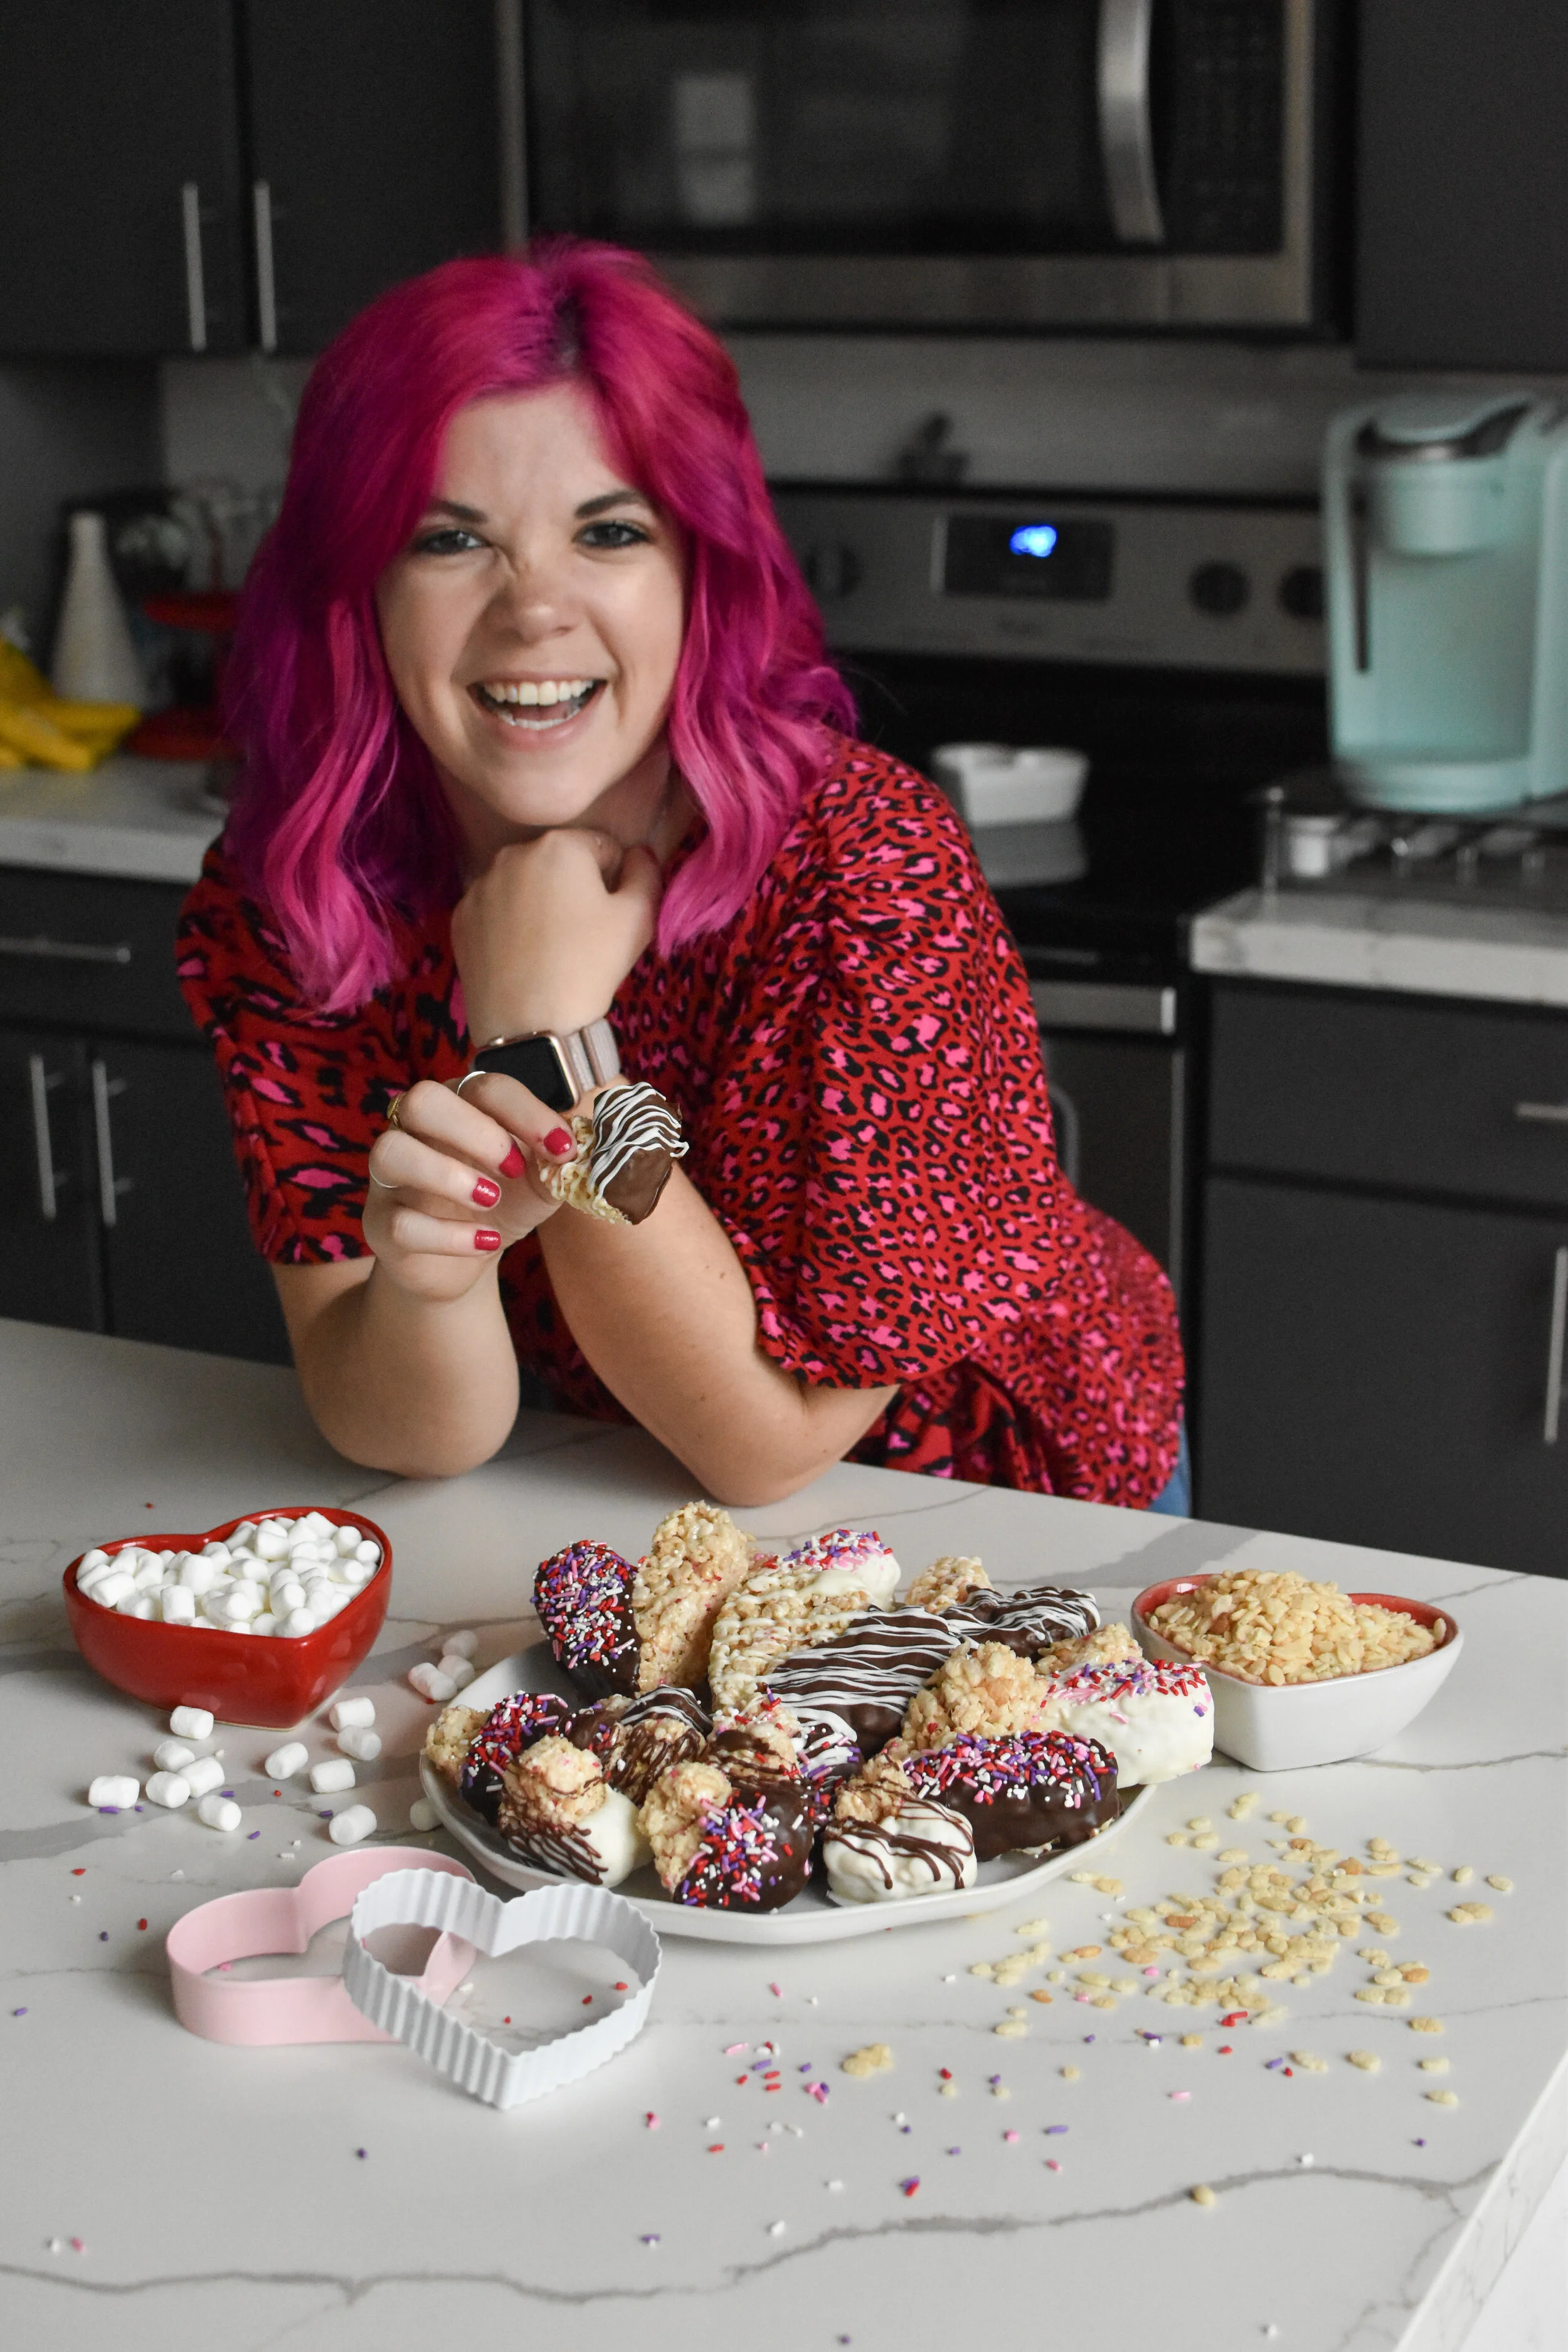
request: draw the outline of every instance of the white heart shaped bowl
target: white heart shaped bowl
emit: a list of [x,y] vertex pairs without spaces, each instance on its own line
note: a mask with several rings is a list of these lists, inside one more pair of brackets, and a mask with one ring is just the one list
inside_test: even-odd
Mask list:
[[1347,1599],[1403,1613],[1433,1629],[1445,1628],[1434,1651],[1404,1664],[1332,1679],[1279,1686],[1253,1683],[1193,1656],[1155,1629],[1151,1621],[1155,1609],[1213,1580],[1207,1575],[1171,1579],[1145,1589],[1132,1604],[1133,1629],[1150,1657],[1201,1664],[1215,1696],[1215,1747],[1250,1769],[1270,1772],[1346,1760],[1374,1753],[1407,1727],[1434,1697],[1458,1662],[1465,1637],[1449,1612],[1415,1600],[1377,1592],[1352,1592]]

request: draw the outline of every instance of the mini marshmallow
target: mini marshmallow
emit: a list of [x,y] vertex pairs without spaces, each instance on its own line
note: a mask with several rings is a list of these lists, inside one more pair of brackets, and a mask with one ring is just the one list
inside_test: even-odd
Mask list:
[[379,1566],[382,1556],[381,1546],[372,1538],[365,1538],[356,1548],[355,1558],[374,1568]]
[[221,1759],[215,1754],[195,1759],[182,1769],[181,1776],[185,1780],[190,1793],[198,1798],[204,1797],[220,1786],[226,1777],[226,1769]]
[[113,1569],[95,1584],[91,1597],[101,1605],[111,1610],[116,1609],[122,1599],[134,1593],[134,1580],[131,1573],[122,1570]]
[[374,1833],[377,1826],[377,1819],[372,1809],[363,1804],[356,1804],[335,1815],[329,1825],[329,1836],[334,1843],[343,1845],[360,1843]]
[[279,1631],[283,1636],[289,1638],[301,1638],[316,1630],[316,1617],[309,1608],[295,1608],[279,1622]]
[[367,1696],[354,1696],[334,1702],[330,1711],[330,1722],[335,1730],[370,1727],[375,1723],[375,1709],[373,1700]]
[[169,1729],[174,1736],[190,1739],[204,1739],[210,1736],[214,1727],[215,1718],[212,1711],[190,1706],[180,1706],[172,1710],[169,1719]]
[[437,1671],[449,1682],[455,1690],[460,1690],[474,1679],[476,1671],[471,1660],[462,1654],[447,1653],[439,1660]]
[[421,1664],[409,1670],[407,1680],[410,1685],[432,1704],[445,1705],[456,1695],[457,1685],[434,1664]]
[[163,1565],[154,1555],[142,1559],[135,1570],[133,1580],[139,1591],[147,1591],[160,1588],[163,1579]]
[[196,1807],[197,1818],[207,1826],[222,1832],[233,1832],[242,1824],[242,1809],[237,1801],[213,1792],[202,1796]]
[[274,1780],[289,1779],[302,1769],[309,1761],[309,1750],[302,1742],[293,1741],[282,1745],[267,1756],[264,1762],[264,1769],[268,1777]]
[[289,1551],[288,1537],[283,1530],[269,1524],[259,1529],[255,1538],[254,1548],[258,1557],[266,1561],[284,1557]]
[[250,1622],[249,1631],[259,1635],[270,1635],[276,1632],[279,1619],[268,1609],[260,1612]]
[[227,1554],[222,1561],[204,1555],[192,1558],[183,1565],[179,1580],[181,1586],[195,1596],[205,1595],[219,1580],[228,1567]]
[[231,1557],[231,1549],[228,1543],[215,1539],[203,1546],[199,1557],[215,1562],[221,1566],[227,1564]]
[[356,1553],[363,1538],[358,1528],[352,1526],[339,1526],[333,1528],[333,1541],[335,1549],[341,1556],[349,1557]]
[[280,1615],[286,1615],[306,1605],[307,1595],[303,1584],[290,1573],[273,1582],[270,1589],[270,1598],[273,1612]]
[[356,1786],[356,1779],[353,1763],[346,1759],[328,1759],[312,1767],[310,1775],[311,1788],[317,1793],[335,1793]]
[[344,1754],[359,1761],[372,1762],[380,1755],[382,1748],[381,1735],[374,1731],[350,1726],[338,1734],[338,1745]]
[[151,1594],[143,1593],[138,1595],[127,1596],[126,1601],[121,1604],[120,1612],[145,1621],[154,1620],[159,1614],[157,1600]]
[[[78,1569],[78,1580],[79,1584],[83,1577],[93,1573],[110,1563],[111,1556],[100,1548],[93,1548],[83,1555]],[[354,1539],[358,1543],[357,1532]]]
[[87,1801],[89,1806],[125,1810],[134,1806],[141,1792],[140,1784],[132,1776],[110,1774],[96,1776],[89,1786]]
[[164,1623],[187,1625],[194,1622],[196,1613],[196,1596],[182,1584],[166,1587],[160,1597]]
[[463,1630],[447,1635],[444,1643],[444,1654],[449,1656],[461,1656],[472,1659],[478,1645],[478,1634],[471,1630]]
[[236,1547],[248,1543],[257,1531],[257,1523],[247,1519],[240,1522],[232,1531],[227,1540],[231,1547]]
[[146,1797],[154,1803],[170,1810],[175,1810],[184,1805],[190,1798],[191,1790],[188,1781],[179,1774],[167,1771],[156,1771],[149,1779],[145,1787]]
[[437,1829],[439,1818],[434,1806],[423,1797],[413,1802],[410,1809],[410,1828],[416,1832],[427,1832]]
[[195,1760],[195,1750],[184,1742],[169,1737],[157,1744],[153,1751],[153,1762],[156,1769],[171,1771],[179,1771]]

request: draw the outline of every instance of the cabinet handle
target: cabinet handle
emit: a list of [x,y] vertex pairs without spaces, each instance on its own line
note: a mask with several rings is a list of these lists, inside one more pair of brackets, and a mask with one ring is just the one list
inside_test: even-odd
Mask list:
[[1544,1444],[1554,1444],[1558,1442],[1563,1388],[1564,1342],[1568,1330],[1568,1246],[1559,1246],[1554,1255],[1553,1282],[1542,1436]]
[[253,211],[259,337],[262,352],[271,353],[277,350],[278,333],[272,203],[269,181],[258,180],[253,184]]
[[1548,1103],[1520,1101],[1513,1106],[1513,1117],[1520,1122],[1568,1126],[1568,1102]]
[[1163,242],[1164,231],[1153,153],[1150,82],[1153,0],[1100,0],[1097,62],[1097,96],[1101,153],[1114,230],[1121,242]]
[[181,195],[189,346],[194,352],[205,352],[207,346],[207,327],[198,183],[187,182],[182,184]]
[[130,943],[105,944],[56,940],[41,934],[33,938],[0,937],[0,957],[110,964],[123,967],[132,961],[133,950]]
[[126,1080],[110,1078],[105,1063],[97,1057],[91,1063],[91,1082],[99,1178],[100,1215],[104,1227],[112,1228],[118,1224],[118,1198],[133,1189],[133,1179],[115,1176],[110,1101],[126,1090]]
[[58,1221],[58,1189],[66,1180],[55,1169],[47,1097],[62,1081],[62,1073],[48,1073],[43,1055],[34,1053],[28,1055],[29,1089],[33,1124],[40,1214],[47,1223]]

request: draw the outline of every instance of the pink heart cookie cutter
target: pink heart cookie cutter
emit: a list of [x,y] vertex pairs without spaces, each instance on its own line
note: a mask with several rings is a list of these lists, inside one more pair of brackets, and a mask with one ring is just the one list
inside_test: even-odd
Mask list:
[[[295,1886],[243,1891],[213,1900],[186,1914],[168,1933],[166,1943],[175,2014],[186,2030],[214,2042],[244,2046],[384,2041],[395,2039],[362,2012],[350,1999],[341,1975],[237,1979],[207,1973],[240,1958],[272,1953],[303,1953],[321,1927],[350,1916],[359,1896],[379,1878],[414,1868],[472,1884],[472,1874],[460,1863],[420,1848],[386,1847],[331,1856],[313,1866]],[[418,1978],[405,1979],[434,2005],[444,2003],[474,1963],[475,1947],[456,1935],[442,1933]]]

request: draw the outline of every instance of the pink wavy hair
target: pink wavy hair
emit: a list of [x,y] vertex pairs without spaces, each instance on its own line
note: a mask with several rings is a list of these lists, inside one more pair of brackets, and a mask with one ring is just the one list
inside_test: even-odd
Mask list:
[[473,400],[574,382],[591,402],[609,458],[682,532],[688,564],[688,621],[667,724],[671,753],[706,821],[706,835],[672,882],[660,908],[659,950],[725,924],[750,895],[831,751],[830,729],[853,723],[852,698],[826,660],[819,619],[772,509],[732,363],[720,344],[637,256],[603,245],[558,239],[519,257],[456,260],[388,292],[353,320],[319,360],[302,396],[284,500],[247,577],[226,684],[226,722],[245,763],[226,839],[247,884],[268,907],[308,999],[329,1013],[356,1008],[401,969],[405,926],[460,895],[458,833],[428,754],[395,701],[372,601],[377,578],[406,543],[429,499],[450,420]]

